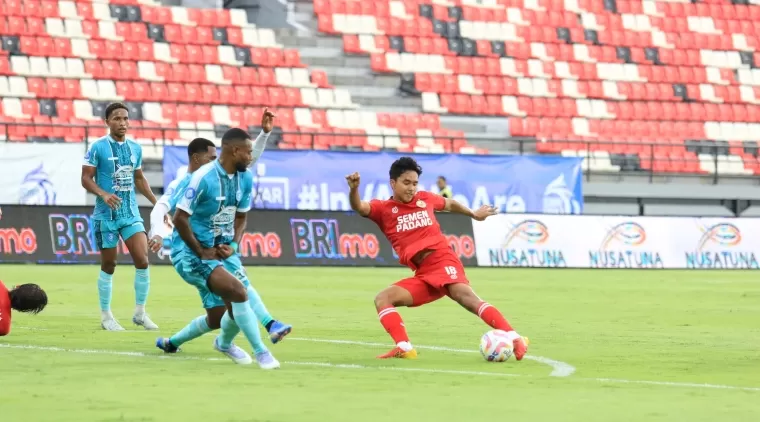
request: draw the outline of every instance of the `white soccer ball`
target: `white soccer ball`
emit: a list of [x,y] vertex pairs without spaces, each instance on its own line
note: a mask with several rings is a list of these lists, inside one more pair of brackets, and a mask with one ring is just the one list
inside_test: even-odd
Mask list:
[[513,342],[505,331],[501,330],[492,330],[487,332],[481,337],[480,346],[480,351],[486,361],[493,362],[503,362],[508,360],[513,354]]

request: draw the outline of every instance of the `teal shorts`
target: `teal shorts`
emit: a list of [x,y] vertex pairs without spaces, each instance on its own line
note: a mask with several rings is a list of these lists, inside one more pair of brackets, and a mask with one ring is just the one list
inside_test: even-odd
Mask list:
[[197,289],[204,309],[225,306],[224,300],[214,293],[210,291],[207,285],[207,281],[214,269],[221,266],[236,277],[246,288],[250,285],[246,272],[238,255],[236,254],[223,261],[219,260],[203,260],[199,258],[192,253],[184,251],[173,258],[172,264],[177,272],[183,280]]
[[115,248],[118,244],[120,238],[125,241],[138,233],[146,231],[143,222],[143,218],[139,217],[131,217],[108,221],[109,220],[95,220],[93,224],[94,228],[95,238],[98,250]]

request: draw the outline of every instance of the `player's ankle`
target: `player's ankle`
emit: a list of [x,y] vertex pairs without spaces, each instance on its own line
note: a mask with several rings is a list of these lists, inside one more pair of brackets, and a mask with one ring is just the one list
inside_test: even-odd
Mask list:
[[413,348],[413,347],[410,342],[407,341],[397,342],[397,347],[404,351],[405,352],[411,351]]
[[145,312],[145,305],[136,305],[134,313],[134,316],[138,317],[139,316],[144,316]]
[[103,321],[107,320],[114,319],[114,317],[111,311],[112,310],[102,310],[101,313],[101,320]]

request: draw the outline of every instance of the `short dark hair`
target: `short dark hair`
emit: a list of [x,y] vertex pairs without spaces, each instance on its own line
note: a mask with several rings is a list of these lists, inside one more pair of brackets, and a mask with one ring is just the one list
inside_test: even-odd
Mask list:
[[107,120],[109,119],[111,114],[115,111],[119,109],[123,109],[127,111],[128,113],[128,107],[124,104],[119,102],[115,102],[110,104],[106,107],[105,112],[104,118]]
[[215,147],[215,144],[211,141],[205,138],[194,138],[189,144],[187,149],[188,151],[188,157],[192,157],[193,154],[199,153],[203,153],[207,152],[209,147]]
[[247,131],[240,128],[231,128],[225,132],[222,138],[222,145],[227,145],[239,141],[250,140],[251,138]]
[[422,174],[422,168],[413,158],[409,157],[402,157],[393,162],[390,168],[389,175],[391,179],[396,180],[404,173],[408,171],[412,171],[417,172],[418,176]]
[[29,283],[17,286],[9,292],[9,295],[12,309],[21,312],[36,314],[40,312],[46,307],[48,300],[46,293],[39,285]]
[[443,176],[441,175],[437,177],[439,178],[439,179],[445,182],[446,182],[446,178]]

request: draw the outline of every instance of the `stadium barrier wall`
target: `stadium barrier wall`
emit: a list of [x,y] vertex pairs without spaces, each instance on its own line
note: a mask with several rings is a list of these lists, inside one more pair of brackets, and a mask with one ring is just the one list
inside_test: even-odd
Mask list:
[[477,265],[483,267],[557,267],[580,268],[653,268],[676,269],[759,269],[758,258],[760,254],[760,219],[752,218],[629,217],[611,216],[527,215],[501,214],[480,222],[473,222],[473,231],[476,247]]
[[[305,265],[366,266],[398,266],[397,256],[389,243],[374,223],[351,212],[254,210],[248,213],[248,228],[239,246],[239,251],[245,265]],[[99,263],[99,252],[96,246],[91,217],[92,207],[53,207],[3,206],[0,222],[0,263],[29,263],[88,264]],[[468,219],[443,213],[438,219],[451,245],[465,265],[476,266],[472,225]],[[150,254],[151,264],[169,264],[169,243],[168,238],[159,254]],[[126,247],[122,241],[118,247],[118,262],[123,263],[132,262]],[[141,215],[148,225],[150,208],[141,208]]]
[[[440,212],[437,217],[451,246],[466,266],[498,267],[638,268],[695,269],[759,269],[760,241],[760,219],[744,218],[617,217],[600,216],[501,214],[480,222]],[[397,255],[374,223],[351,212],[310,211],[252,210],[249,214],[248,228],[240,244],[240,254],[245,265],[398,266]],[[91,222],[91,207],[51,207],[5,206],[0,221],[0,263],[99,263],[99,258]],[[150,256],[152,264],[168,264],[168,239],[163,250]],[[117,249],[120,264],[132,261],[122,242]],[[148,222],[150,208],[142,208],[142,216]]]

